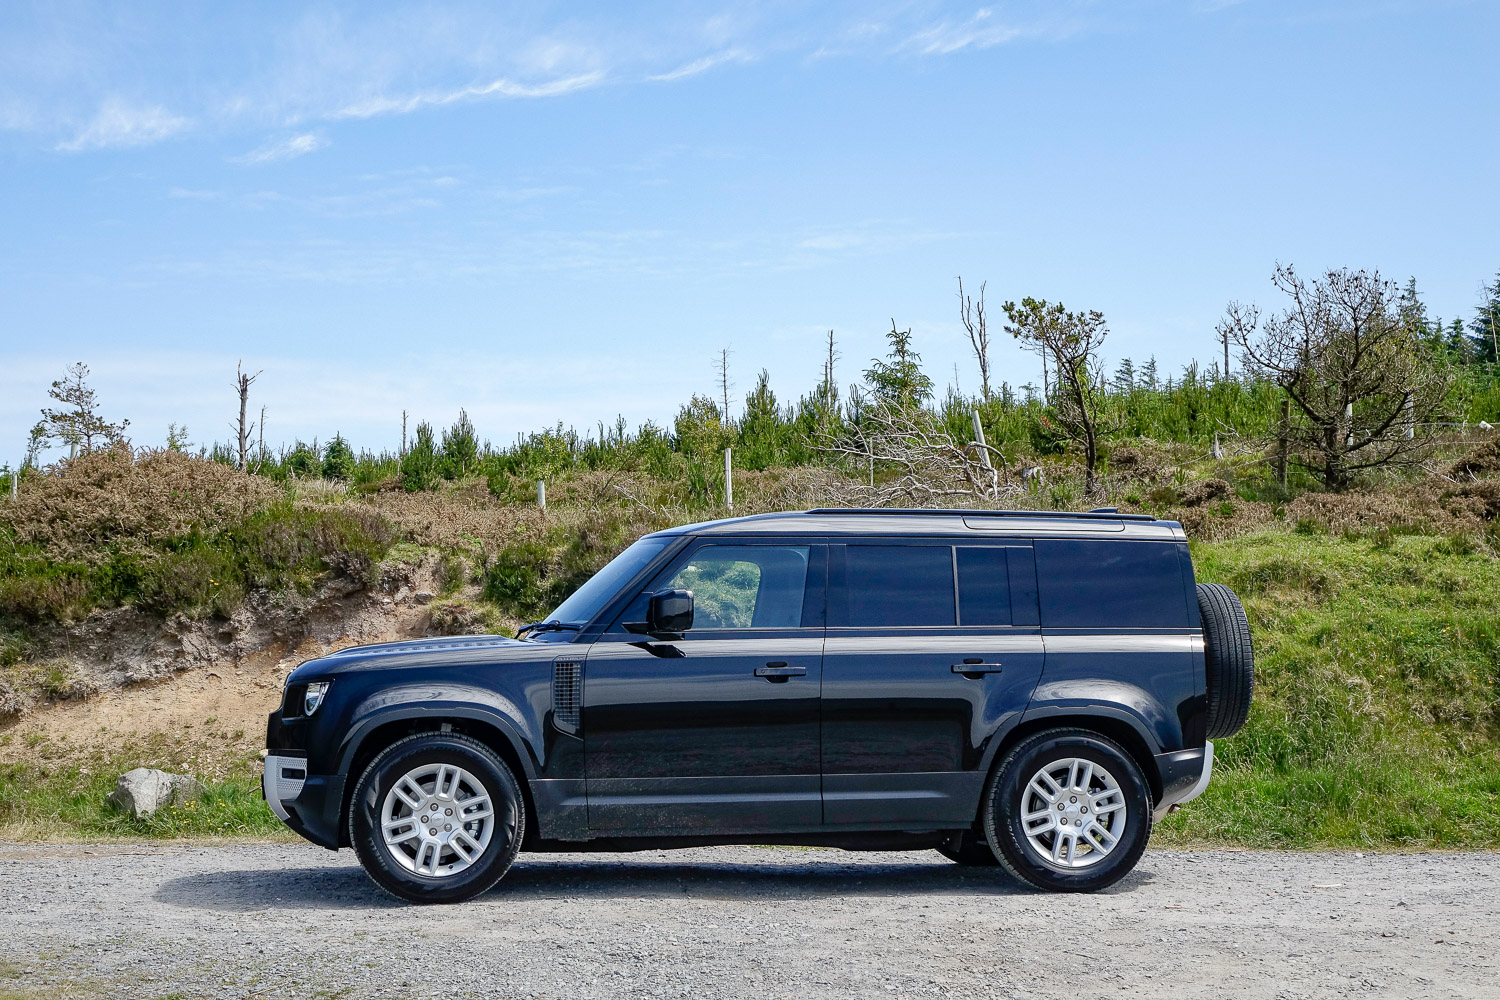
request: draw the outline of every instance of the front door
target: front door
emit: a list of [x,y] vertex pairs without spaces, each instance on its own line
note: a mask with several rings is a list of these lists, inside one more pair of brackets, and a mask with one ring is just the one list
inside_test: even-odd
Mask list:
[[819,766],[819,695],[822,665],[825,546],[800,541],[725,540],[697,542],[651,583],[645,593],[668,588],[691,589],[695,598],[695,622],[680,641],[660,642],[624,631],[621,623],[644,617],[644,600],[638,600],[590,649],[586,660],[582,730],[585,746],[590,830],[615,836],[794,831],[818,827],[821,821]]
[[825,821],[831,826],[895,829],[966,827],[974,820],[986,775],[979,767],[988,741],[1002,735],[1026,709],[1043,667],[1034,560],[1030,543],[955,545],[951,540],[875,539],[831,546],[827,637],[824,653],[822,750]]

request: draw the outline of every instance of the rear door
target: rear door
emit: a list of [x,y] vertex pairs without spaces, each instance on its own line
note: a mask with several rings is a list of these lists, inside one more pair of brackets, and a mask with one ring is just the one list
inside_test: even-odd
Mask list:
[[824,821],[831,826],[910,829],[967,826],[974,818],[985,775],[978,769],[988,743],[1011,726],[1025,709],[1043,668],[1043,650],[1037,611],[1035,563],[1030,542],[1003,540],[958,545],[951,539],[864,539],[830,546],[828,627],[824,650],[822,749]]
[[[678,642],[658,642],[614,627],[591,646],[586,663],[583,717],[590,830],[617,836],[716,833],[793,832],[821,824],[819,764],[819,687],[821,678],[826,547],[806,540],[714,539],[694,543],[645,589],[645,593],[671,587],[694,591],[695,623]],[[644,617],[644,599],[621,615],[621,623]]]

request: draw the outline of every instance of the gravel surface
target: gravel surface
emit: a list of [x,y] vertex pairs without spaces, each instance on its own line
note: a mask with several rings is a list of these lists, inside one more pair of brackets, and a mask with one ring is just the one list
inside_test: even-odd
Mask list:
[[718,848],[622,855],[523,855],[499,887],[477,901],[450,907],[409,908],[378,891],[351,856],[300,845],[0,845],[0,996],[165,997],[1023,997],[1098,996],[1249,997],[1500,997],[1500,854],[1388,855],[1149,851],[1134,874],[1107,892],[1089,896],[1046,895],[1027,890],[995,870],[962,869],[931,852],[862,854],[751,848]]

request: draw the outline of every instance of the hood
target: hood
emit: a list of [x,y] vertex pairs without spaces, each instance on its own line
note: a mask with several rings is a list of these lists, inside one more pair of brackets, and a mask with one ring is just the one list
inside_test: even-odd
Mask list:
[[307,661],[295,669],[289,677],[287,683],[359,670],[420,667],[467,663],[495,664],[536,658],[551,660],[558,652],[554,645],[530,642],[500,636],[480,635],[426,638],[351,647],[323,657]]

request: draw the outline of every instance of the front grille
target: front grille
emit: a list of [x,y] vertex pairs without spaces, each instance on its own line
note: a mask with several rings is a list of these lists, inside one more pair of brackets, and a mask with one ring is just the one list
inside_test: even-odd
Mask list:
[[582,698],[582,663],[570,661],[556,661],[554,667],[553,698],[553,716],[555,728],[570,733],[576,733],[580,727]]

